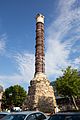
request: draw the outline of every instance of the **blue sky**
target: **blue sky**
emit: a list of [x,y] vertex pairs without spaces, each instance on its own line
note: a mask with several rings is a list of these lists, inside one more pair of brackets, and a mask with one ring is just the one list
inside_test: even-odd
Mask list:
[[49,80],[52,81],[54,80],[62,74],[61,70],[66,68],[66,67],[70,65],[74,68],[76,68],[80,70],[80,0],[33,0],[0,0],[0,83],[4,88],[4,89],[12,85],[18,84],[22,86],[27,90],[29,85],[30,80],[33,79],[34,75],[34,68],[35,48],[35,33],[36,23],[35,18],[37,14],[38,13],[42,13],[45,17],[45,52],[46,74]]

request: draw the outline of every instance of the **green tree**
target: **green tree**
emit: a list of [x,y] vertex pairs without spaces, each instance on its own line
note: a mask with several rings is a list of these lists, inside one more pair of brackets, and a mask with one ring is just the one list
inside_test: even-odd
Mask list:
[[70,65],[69,67],[66,68],[66,70],[63,70],[63,76],[62,76],[58,78],[57,79],[55,83],[56,88],[59,95],[63,96],[67,96],[71,99],[72,99],[73,102],[76,109],[78,109],[78,108],[75,101],[75,97],[76,97],[80,96],[80,76],[78,71],[76,70],[78,69],[72,69]]
[[2,102],[2,108],[6,109],[4,108],[10,108],[11,105],[18,106],[18,107],[22,106],[22,104],[25,99],[27,95],[26,90],[25,92],[24,88],[19,85],[15,85],[10,87],[4,90],[6,91],[3,93]]

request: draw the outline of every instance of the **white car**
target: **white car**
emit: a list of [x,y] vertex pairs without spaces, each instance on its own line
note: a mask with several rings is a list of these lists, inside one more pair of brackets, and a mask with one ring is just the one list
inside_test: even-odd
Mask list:
[[44,120],[48,117],[42,112],[38,111],[22,111],[24,112],[20,112],[10,113],[11,114],[6,116],[2,119],[0,120]]

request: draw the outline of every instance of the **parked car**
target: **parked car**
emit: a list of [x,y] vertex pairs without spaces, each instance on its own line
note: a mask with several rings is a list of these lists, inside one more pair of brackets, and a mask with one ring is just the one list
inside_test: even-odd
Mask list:
[[65,113],[57,113],[51,116],[50,117],[48,120],[80,120],[80,112],[67,112]]
[[39,111],[23,111],[25,112],[21,112],[9,113],[11,114],[6,116],[1,120],[45,120],[47,117],[45,114]]
[[0,112],[0,119],[4,117],[10,113],[7,112]]

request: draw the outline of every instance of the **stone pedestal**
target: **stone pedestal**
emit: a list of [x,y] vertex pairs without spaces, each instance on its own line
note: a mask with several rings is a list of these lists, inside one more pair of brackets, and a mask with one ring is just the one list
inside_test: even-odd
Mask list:
[[32,80],[31,79],[30,84],[27,98],[24,103],[24,108],[27,108],[29,110],[35,110],[37,109],[44,112],[52,112],[54,110],[54,106],[56,106],[56,102],[54,94],[53,88],[54,87],[50,86],[50,83],[45,74],[41,73],[37,74],[36,74]]

